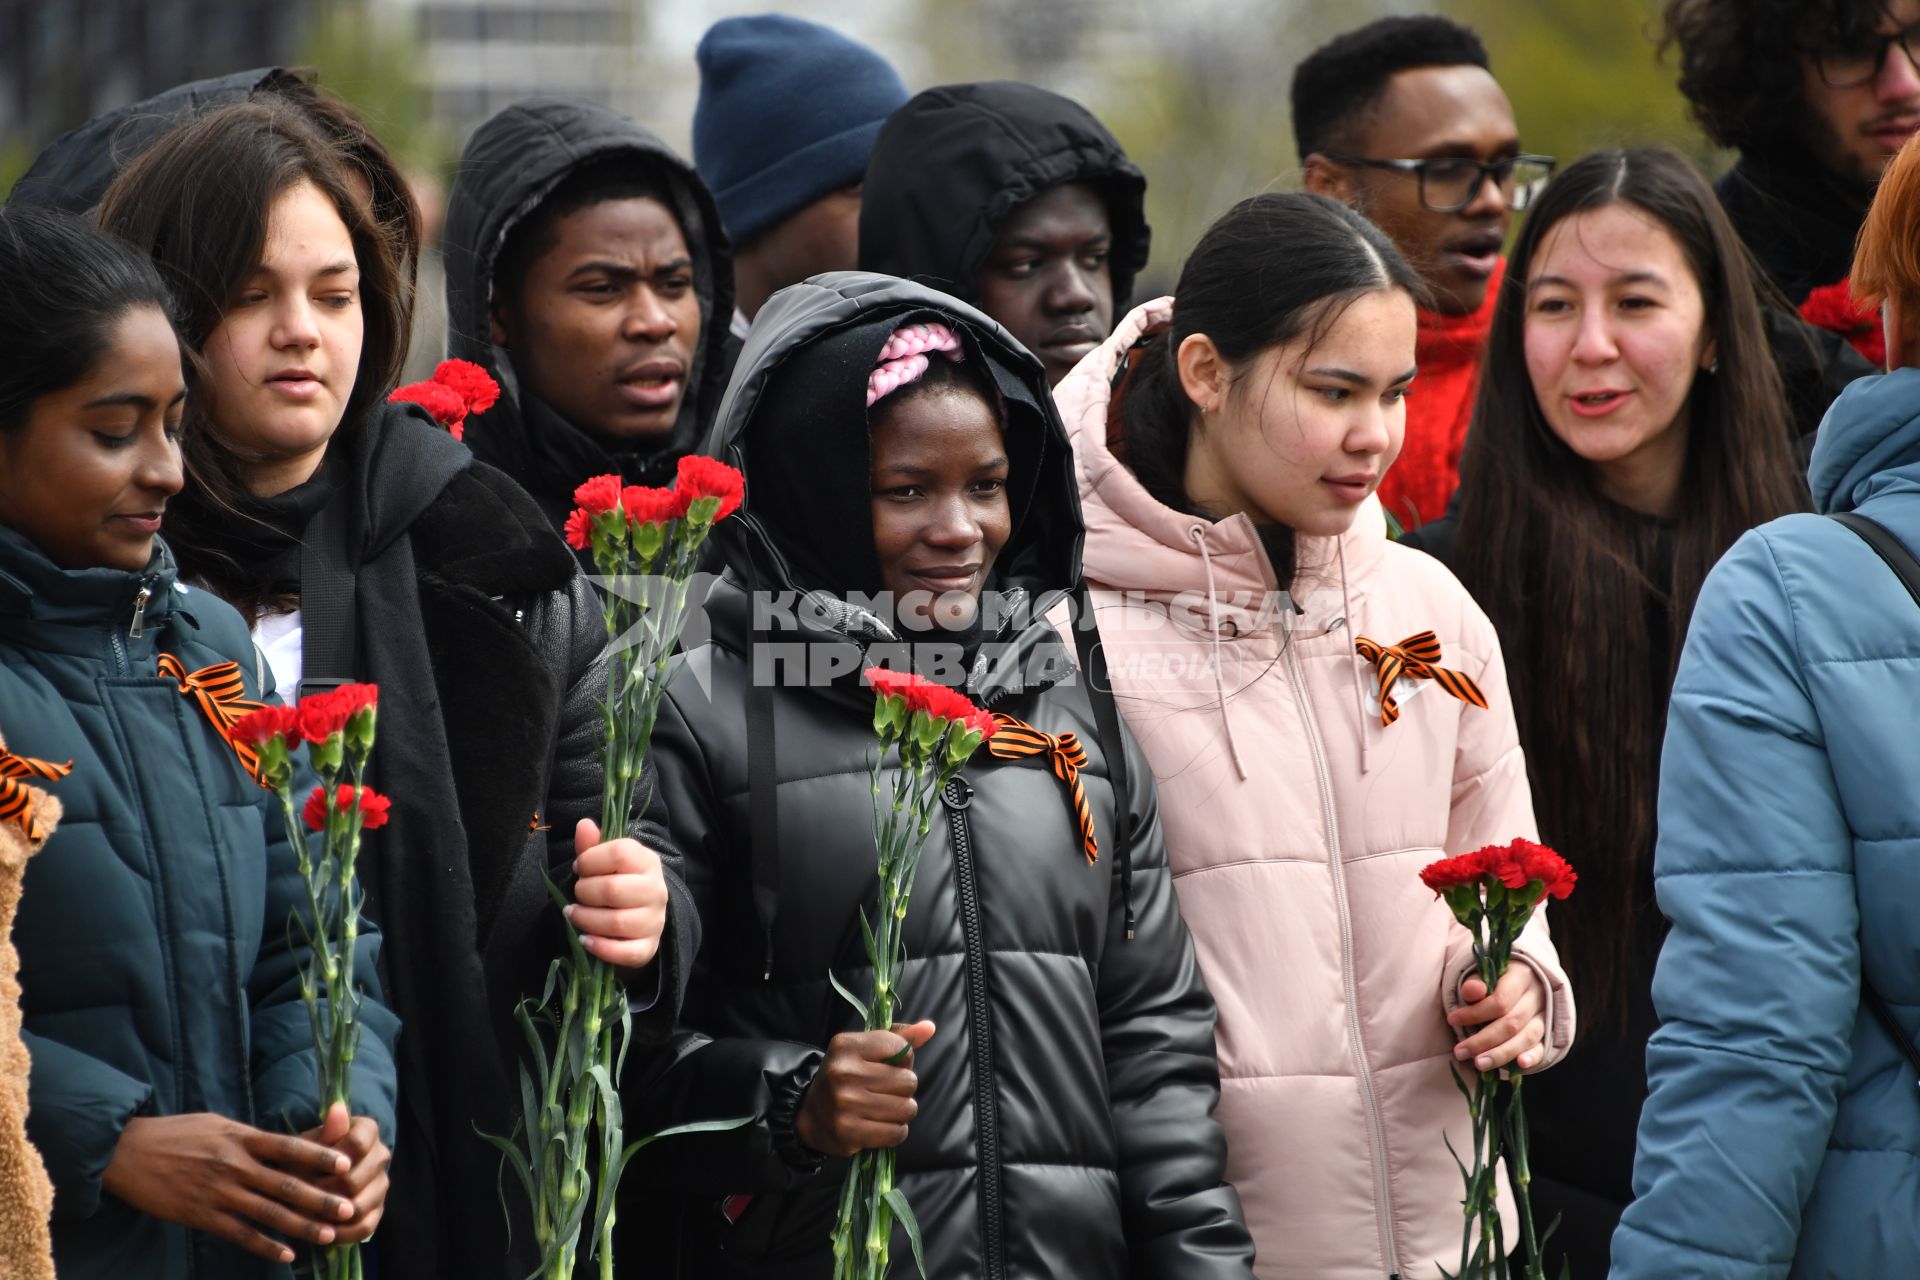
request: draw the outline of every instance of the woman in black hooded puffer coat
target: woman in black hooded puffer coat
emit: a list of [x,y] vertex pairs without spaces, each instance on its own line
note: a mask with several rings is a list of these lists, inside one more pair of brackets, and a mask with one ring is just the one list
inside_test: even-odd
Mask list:
[[[749,1128],[663,1142],[638,1177],[675,1190],[683,1277],[827,1277],[830,1233],[846,1163],[818,1151],[899,1142],[898,1175],[924,1234],[927,1278],[1248,1277],[1253,1252],[1235,1192],[1224,1182],[1225,1140],[1210,1116],[1218,1097],[1214,1015],[1170,882],[1150,770],[1106,701],[1097,709],[1047,613],[1075,587],[1081,534],[1070,450],[1038,362],[986,316],[942,294],[889,277],[836,272],[781,291],[758,317],[709,448],[747,474],[747,508],[719,529],[726,566],[662,712],[652,754],[706,939],[694,968],[675,1051],[650,1087],[646,1131],[683,1118],[753,1115]],[[1098,857],[1088,857],[1071,787],[1042,754],[1006,760],[983,747],[945,792],[907,913],[903,1016],[924,1020],[893,1032],[854,1033],[858,1018],[828,983],[829,970],[854,992],[871,989],[857,913],[877,892],[868,771],[876,743],[862,666],[906,653],[925,671],[944,658],[977,703],[1079,744]],[[954,444],[927,419],[888,418],[888,439],[919,439],[926,479],[900,478],[879,441],[891,391],[868,411],[861,400],[888,337],[911,324],[943,325],[958,341],[921,376],[947,385],[910,406],[994,408],[1003,458],[949,485]],[[979,563],[966,588],[988,601],[971,631],[913,635],[889,606],[869,611],[848,597],[899,589],[902,564],[940,578]],[[947,527],[906,544],[882,532],[917,502],[958,504],[960,487],[986,510],[1000,492],[1003,542]],[[905,1044],[914,1050],[901,1067],[880,1061]],[[905,1233],[895,1231],[895,1265],[906,1265]]]

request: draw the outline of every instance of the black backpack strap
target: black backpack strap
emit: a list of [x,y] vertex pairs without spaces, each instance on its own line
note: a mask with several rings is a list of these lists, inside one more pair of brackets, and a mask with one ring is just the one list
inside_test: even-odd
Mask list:
[[[300,587],[302,674],[298,696],[313,693],[354,682],[357,663],[355,577],[348,546],[353,520],[352,504],[342,489],[313,516],[304,531],[300,553]],[[282,693],[290,702],[293,695]]]
[[[1855,512],[1835,513],[1831,518],[1857,534],[1893,571],[1916,603],[1920,606],[1920,562],[1901,539],[1879,522]],[[1920,1077],[1920,1049],[1894,1016],[1886,1001],[1862,975],[1862,1000],[1913,1068],[1916,1077]]]

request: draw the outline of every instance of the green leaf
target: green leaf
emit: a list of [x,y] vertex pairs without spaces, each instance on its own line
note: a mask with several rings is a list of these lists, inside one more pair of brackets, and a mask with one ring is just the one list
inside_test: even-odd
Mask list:
[[[526,1157],[511,1140],[483,1131],[475,1124],[474,1131],[482,1140],[503,1154],[503,1166],[512,1168],[530,1199],[534,1197],[534,1182],[531,1168]],[[502,1195],[502,1207],[511,1230],[512,1216],[511,1210]]]
[[907,1234],[917,1269],[924,1279],[926,1274],[920,1230],[903,1189],[896,1185],[885,1192],[882,1198],[893,1212],[899,1223]]
[[863,1024],[868,1016],[868,1007],[866,1003],[856,996],[842,984],[834,974],[829,970],[828,975],[830,983],[835,991],[851,1005],[860,1014]]

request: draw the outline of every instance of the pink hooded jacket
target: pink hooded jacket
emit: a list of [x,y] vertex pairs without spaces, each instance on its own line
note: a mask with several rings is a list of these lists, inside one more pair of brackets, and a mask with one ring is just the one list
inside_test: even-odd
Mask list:
[[[1389,542],[1373,503],[1342,538],[1298,538],[1299,567],[1287,607],[1253,525],[1244,515],[1210,523],[1155,501],[1106,445],[1110,384],[1123,355],[1148,326],[1171,316],[1170,298],[1141,306],[1054,391],[1074,445],[1087,534],[1084,561],[1120,707],[1153,767],[1178,896],[1219,1011],[1217,1039],[1223,1086],[1217,1117],[1229,1137],[1228,1173],[1245,1206],[1262,1280],[1433,1280],[1460,1261],[1462,1179],[1447,1148],[1470,1151],[1470,1116],[1448,1070],[1456,1035],[1443,1019],[1472,963],[1469,937],[1417,876],[1430,860],[1537,833],[1495,630],[1439,562]],[[1441,664],[1474,677],[1492,709],[1472,708],[1429,680],[1397,683],[1398,721],[1382,726],[1374,670],[1353,648],[1360,635],[1389,645],[1431,628],[1442,642]],[[1561,1058],[1574,1037],[1574,1005],[1541,911],[1515,950],[1541,976],[1547,994],[1545,1067]],[[1502,1178],[1506,1240],[1517,1238]]]

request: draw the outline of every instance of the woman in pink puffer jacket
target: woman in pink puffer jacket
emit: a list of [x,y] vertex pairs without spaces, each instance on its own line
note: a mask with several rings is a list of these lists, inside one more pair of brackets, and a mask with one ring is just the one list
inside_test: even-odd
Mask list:
[[[1453,1062],[1536,1071],[1554,1063],[1573,1040],[1574,1006],[1541,912],[1518,942],[1515,966],[1490,996],[1474,977],[1470,938],[1417,876],[1435,858],[1536,833],[1498,642],[1486,618],[1438,561],[1388,542],[1372,491],[1400,448],[1415,346],[1414,277],[1388,240],[1356,214],[1319,196],[1261,195],[1243,202],[1212,227],[1184,267],[1175,298],[1142,305],[1054,391],[1074,443],[1087,532],[1084,561],[1118,701],[1154,769],[1179,899],[1219,1009],[1220,1119],[1265,1280],[1429,1280],[1458,1261],[1463,1183],[1448,1148],[1470,1150],[1469,1113],[1449,1074]],[[1366,640],[1388,647],[1433,631],[1448,678],[1400,679],[1384,692]]]

